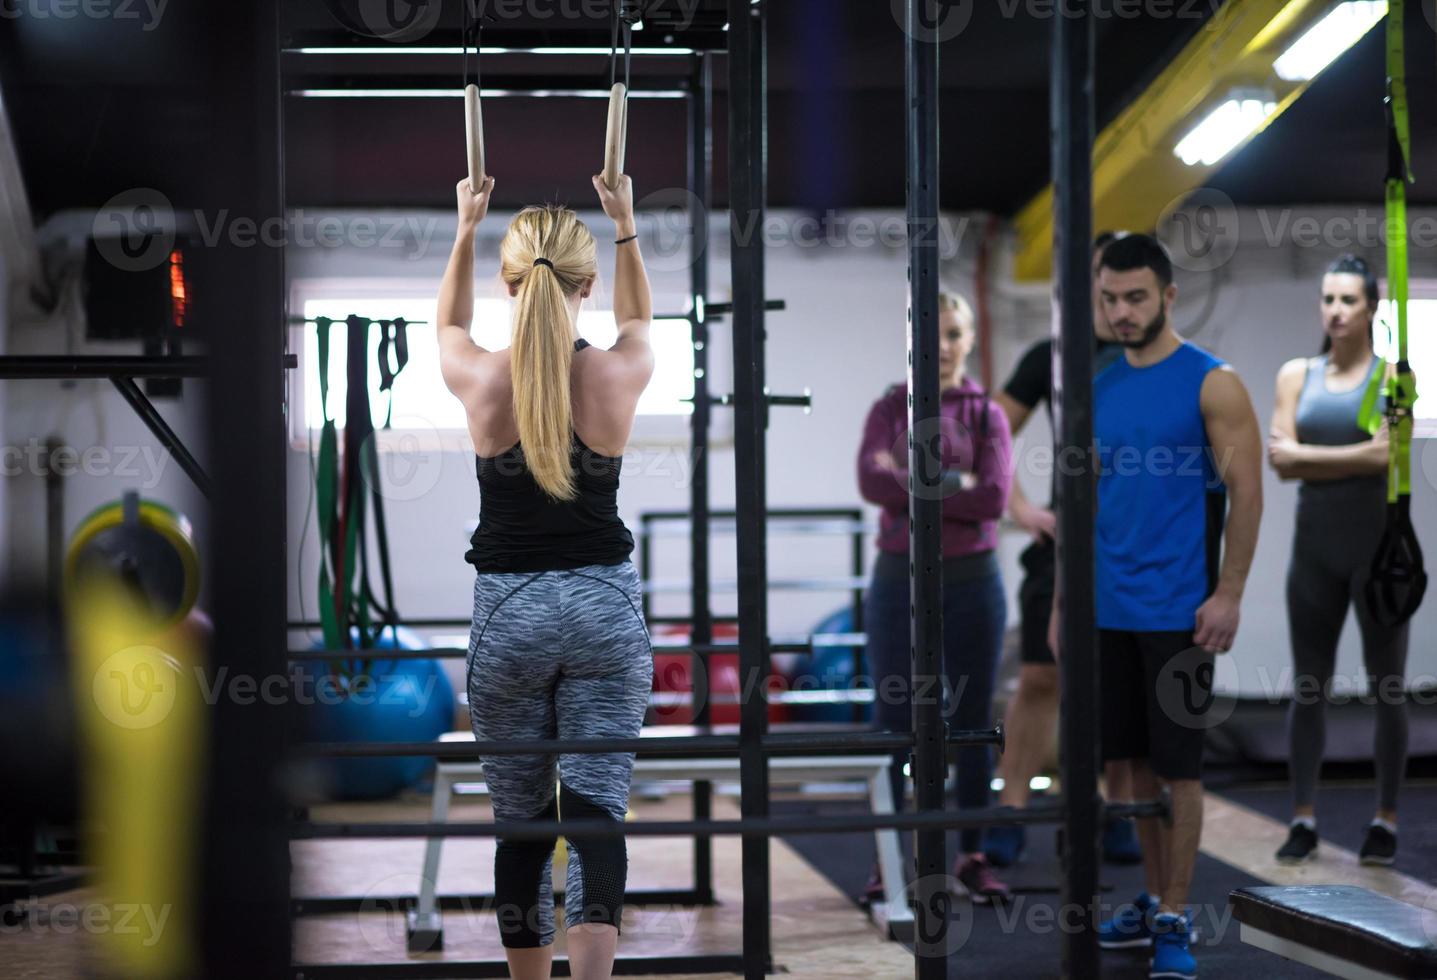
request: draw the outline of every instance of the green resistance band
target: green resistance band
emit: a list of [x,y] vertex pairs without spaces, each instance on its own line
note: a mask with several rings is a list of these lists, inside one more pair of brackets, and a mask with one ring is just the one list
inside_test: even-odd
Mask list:
[[[1407,305],[1408,293],[1408,256],[1406,226],[1406,184],[1412,179],[1408,165],[1410,147],[1403,32],[1406,0],[1389,0],[1386,29],[1388,165],[1385,181],[1388,291],[1396,315],[1397,357],[1395,373],[1383,382],[1389,451],[1388,468],[1388,504],[1385,530],[1371,564],[1366,594],[1370,610],[1379,621],[1395,627],[1409,619],[1420,605],[1427,583],[1421,550],[1410,517],[1411,448],[1417,392],[1408,357]],[[1362,408],[1368,424],[1375,416],[1375,395],[1370,385]]]
[[1404,0],[1389,3],[1387,19],[1387,71],[1388,167],[1385,183],[1389,293],[1395,313],[1398,350],[1396,372],[1386,384],[1389,449],[1388,498],[1391,504],[1410,494],[1411,446],[1414,417],[1413,411],[1417,395],[1408,357],[1407,303],[1408,299],[1408,255],[1406,225],[1406,185],[1411,179],[1408,163],[1410,152],[1410,134],[1405,77],[1405,55],[1403,34]]

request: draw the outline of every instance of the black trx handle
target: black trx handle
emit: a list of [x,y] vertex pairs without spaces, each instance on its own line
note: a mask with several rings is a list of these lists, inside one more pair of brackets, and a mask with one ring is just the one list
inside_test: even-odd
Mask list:
[[1388,505],[1386,527],[1371,565],[1365,595],[1369,610],[1378,622],[1390,628],[1403,624],[1417,611],[1424,597],[1428,581],[1420,545],[1410,518],[1410,496],[1403,495],[1397,502]]

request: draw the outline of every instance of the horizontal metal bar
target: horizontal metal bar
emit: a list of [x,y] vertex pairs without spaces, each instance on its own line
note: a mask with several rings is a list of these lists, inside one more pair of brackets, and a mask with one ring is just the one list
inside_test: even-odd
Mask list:
[[[777,520],[836,519],[847,518],[857,520],[862,519],[862,511],[856,508],[775,508],[767,511],[765,517],[771,522]],[[688,523],[691,516],[688,510],[652,510],[640,512],[639,519],[641,523],[664,521]],[[715,510],[710,513],[711,518],[733,521],[737,516],[734,510]]]
[[[835,688],[829,689],[813,688],[800,690],[772,690],[764,697],[770,705],[790,704],[811,705],[844,704],[870,704],[876,701],[876,692],[871,688]],[[668,708],[692,705],[694,698],[690,691],[655,691],[650,694],[649,704],[654,707]],[[737,693],[717,693],[704,699],[709,705],[718,706],[742,704],[742,700]]]
[[[300,662],[373,660],[377,661],[461,658],[467,656],[467,648],[445,646],[411,649],[349,650],[290,650],[287,655],[289,660]],[[864,646],[868,640],[865,633],[850,633],[813,634],[810,638],[770,642],[769,653],[808,653],[821,648]],[[652,643],[652,651],[657,654],[695,654],[702,657],[737,653],[740,646],[732,642],[697,644],[678,642],[666,643],[661,641]]]
[[[281,50],[283,54],[315,57],[336,56],[355,56],[408,57],[437,56],[460,57],[466,52],[464,48],[435,46],[419,47],[346,47],[332,46],[328,47],[287,47]],[[560,46],[554,45],[531,48],[518,48],[503,46],[486,46],[476,49],[471,46],[468,51],[476,51],[481,55],[504,56],[591,56],[608,59],[611,55],[610,45],[606,42],[601,46]],[[634,47],[625,52],[636,57],[656,57],[687,58],[696,55],[695,49],[683,47]]]
[[[292,897],[290,901],[290,915],[295,916],[371,911],[410,910],[416,906],[417,898],[413,895],[353,895],[349,896],[314,896]],[[697,893],[691,889],[643,889],[625,891],[624,904],[639,906],[648,905],[695,906],[699,904]],[[472,894],[442,894],[435,896],[439,911],[478,911],[492,909],[494,900],[493,893]],[[557,904],[563,904],[564,889],[556,889],[552,894]]]
[[[465,93],[459,88],[396,87],[389,78],[378,78],[364,85],[329,87],[317,85],[307,85],[286,90],[285,94],[290,97],[316,99],[360,98],[389,99],[417,98],[462,99]],[[610,97],[607,87],[566,85],[568,86],[529,89],[489,88],[482,90],[481,97],[485,99],[520,98],[569,98],[606,99]],[[641,89],[627,92],[628,99],[681,99],[687,96],[686,91],[671,89]]]
[[1171,793],[1169,788],[1165,786],[1161,788],[1159,797],[1153,800],[1124,803],[1106,803],[1104,807],[1105,816],[1111,818],[1137,818],[1158,817],[1169,823],[1171,819]]
[[[769,590],[798,591],[848,591],[867,587],[868,581],[865,577],[845,576],[807,579],[770,579],[768,583]],[[692,585],[685,579],[660,579],[642,581],[643,591],[650,594],[671,593],[688,593]],[[712,593],[737,593],[738,581],[731,579],[717,579],[711,582],[710,588]]]
[[[787,406],[812,407],[812,397],[810,393],[801,395],[765,395],[765,401],[769,404],[775,406]],[[731,394],[710,395],[710,403],[717,406],[727,407],[735,404],[735,395]],[[692,399],[680,399],[684,401],[692,401]]]
[[[427,960],[414,959],[404,962],[311,963],[295,962],[290,965],[293,980],[438,980],[483,980],[488,977],[502,979],[512,976],[505,960],[459,960],[436,958]],[[744,961],[740,954],[710,954],[639,956],[620,955],[613,960],[612,976],[643,976],[652,975],[685,976],[704,974],[742,974]],[[550,975],[557,978],[571,976],[568,958],[554,957]]]
[[[317,324],[318,318],[293,315],[287,319],[290,325],[296,326]],[[428,325],[428,321],[422,320],[409,320],[405,319],[405,326]],[[348,318],[330,318],[331,325],[342,325],[346,323]],[[361,317],[360,320],[368,320],[370,325],[376,325],[381,322],[381,318],[373,318]],[[391,322],[397,318],[389,318]]]
[[142,378],[176,378],[203,377],[208,374],[208,358],[193,355],[158,357],[116,355],[112,356],[0,355],[0,379],[9,379]]
[[287,658],[294,662],[337,661],[351,662],[360,661],[394,661],[432,659],[455,659],[467,656],[466,648],[451,647],[433,647],[418,649],[318,650],[288,651]]
[[[297,754],[314,757],[379,757],[396,756],[429,757],[444,760],[476,760],[481,756],[561,754],[605,754],[634,752],[644,757],[737,756],[740,741],[737,734],[716,735],[660,736],[620,739],[514,740],[475,742],[410,742],[298,743],[293,747]],[[764,752],[772,755],[847,754],[898,751],[913,747],[914,739],[912,732],[780,732],[763,735],[759,744]],[[1004,745],[1002,725],[991,729],[952,732],[947,739],[949,746]]]
[[[383,49],[393,56],[442,52],[458,57],[465,39],[458,28],[436,26],[410,45],[366,35],[352,30],[295,30],[284,39],[282,50],[287,54],[317,49],[348,50]],[[606,56],[610,53],[611,39],[609,26],[606,19],[590,28],[566,26],[560,30],[488,24],[484,28],[485,50],[503,49],[505,53],[529,53],[554,48],[571,49],[576,48],[591,49]],[[727,47],[727,36],[721,21],[708,25],[700,10],[700,19],[686,27],[650,17],[640,35],[673,38],[672,47],[690,53],[675,52],[678,56],[688,58],[695,51],[724,51]],[[636,50],[652,50],[656,45],[636,46]]]
[[848,833],[884,829],[913,830],[926,828],[979,829],[997,825],[1032,825],[1061,823],[1064,813],[1059,805],[1045,805],[1020,809],[1004,807],[880,814],[802,815],[726,820],[671,821],[524,821],[435,823],[425,822],[365,822],[306,823],[290,825],[290,839],[359,838],[471,838],[540,839],[562,836],[571,841],[576,838],[726,836],[773,836],[818,833]]
[[[417,629],[470,627],[473,619],[465,617],[441,618],[402,618],[397,625]],[[322,624],[316,619],[294,619],[288,621],[287,628],[293,630],[321,628]]]
[[[876,533],[879,529],[877,524],[858,520],[815,520],[798,523],[782,521],[771,524],[768,533],[770,538],[787,535],[846,535]],[[633,531],[635,537],[689,537],[691,533],[689,529],[670,522],[666,522],[642,527]],[[732,521],[712,521],[709,528],[709,534],[736,534],[736,523]]]
[[[676,625],[689,626],[692,622],[692,617],[687,615],[671,615],[651,614],[645,617],[648,626],[663,625]],[[738,621],[738,616],[730,614],[711,616],[711,622],[715,625],[736,625]]]
[[[722,302],[720,303],[705,304],[704,311],[706,316],[732,314],[733,302]],[[786,309],[786,301],[780,300],[767,300],[764,304],[764,309],[771,311],[781,311]]]

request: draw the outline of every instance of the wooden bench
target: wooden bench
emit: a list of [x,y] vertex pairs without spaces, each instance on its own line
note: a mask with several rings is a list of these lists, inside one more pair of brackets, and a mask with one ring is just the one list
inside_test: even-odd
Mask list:
[[[873,814],[893,814],[894,808],[890,781],[891,755],[776,757],[769,758],[769,785],[800,785],[805,783],[863,779],[867,784]],[[872,912],[893,937],[911,932],[912,914],[905,895],[900,838],[895,828],[874,830],[885,901]],[[442,922],[437,906],[437,883],[443,839],[427,840],[416,907],[409,915],[409,946],[411,951],[432,951],[442,947]],[[634,762],[634,778],[649,781],[739,781],[740,761],[736,758],[638,758]],[[431,823],[447,822],[451,798],[458,783],[483,782],[484,774],[479,761],[441,761],[435,768]],[[443,742],[474,741],[472,732],[452,732],[440,737]],[[644,734],[668,737],[662,727],[644,730]]]
[[1437,911],[1421,908],[1354,885],[1318,886],[1261,886],[1237,889],[1228,896],[1244,942],[1343,978],[1437,978]]

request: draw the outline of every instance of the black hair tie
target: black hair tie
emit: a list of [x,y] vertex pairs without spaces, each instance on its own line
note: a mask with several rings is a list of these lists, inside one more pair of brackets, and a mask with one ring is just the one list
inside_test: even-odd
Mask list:
[[548,266],[551,270],[555,268],[553,264],[548,258],[540,257],[534,260],[533,265],[536,267],[540,265]]

